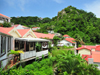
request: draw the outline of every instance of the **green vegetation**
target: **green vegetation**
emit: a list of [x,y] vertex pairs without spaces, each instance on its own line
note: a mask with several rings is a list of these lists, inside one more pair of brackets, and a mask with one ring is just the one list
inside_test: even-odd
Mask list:
[[[100,18],[98,18],[91,12],[87,12],[83,10],[80,10],[74,7],[70,6],[68,6],[68,7],[57,13],[59,14],[51,19],[49,18],[45,18],[41,20],[40,18],[36,17],[20,17],[18,18],[12,17],[12,22],[13,22],[16,24],[28,25],[26,26],[30,27],[38,26],[42,29],[38,30],[38,32],[47,33],[48,30],[54,30],[56,32],[60,33],[64,35],[65,34],[67,34],[72,37],[76,39],[78,39],[77,41],[83,43],[85,42],[86,44],[88,43],[92,44],[90,43],[100,43],[100,40],[97,39],[100,39],[100,34],[99,36],[100,30]],[[79,35],[81,39],[79,41],[79,38],[77,35]]]
[[26,66],[22,68],[21,66],[18,68],[13,68],[10,70],[5,72],[3,71],[0,72],[1,74],[2,75],[9,75],[7,74],[12,75],[55,75],[53,74],[58,75],[99,75],[100,73],[100,72],[97,68],[97,65],[93,65],[93,64],[88,65],[86,61],[83,59],[82,58],[80,55],[76,55],[75,56],[74,51],[69,50],[65,50],[59,49],[61,50],[53,50],[51,51],[53,52],[49,53],[49,57],[44,59],[44,56],[43,59],[41,61],[37,61],[39,60],[33,62],[32,64],[26,65]]
[[4,22],[3,24],[1,23],[0,22],[0,27],[11,27],[11,23]]

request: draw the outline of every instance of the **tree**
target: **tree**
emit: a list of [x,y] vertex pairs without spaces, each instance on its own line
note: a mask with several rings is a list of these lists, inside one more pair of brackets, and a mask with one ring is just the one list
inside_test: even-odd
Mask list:
[[3,25],[3,27],[11,27],[11,23],[4,22]]
[[53,41],[54,41],[54,45],[57,46],[58,42],[59,39],[60,41],[60,38],[56,36],[54,36]]

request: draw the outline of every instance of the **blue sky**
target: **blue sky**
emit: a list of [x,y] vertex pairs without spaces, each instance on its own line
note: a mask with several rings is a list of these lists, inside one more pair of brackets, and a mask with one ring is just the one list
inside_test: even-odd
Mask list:
[[70,5],[75,7],[79,9],[82,9],[88,12],[90,12],[90,11],[94,13],[96,16],[96,17],[100,18],[100,0],[0,0],[0,13],[10,17],[15,17],[20,16],[18,17],[23,16],[34,16],[43,17],[41,18],[47,17],[51,18],[57,16],[58,11],[60,11],[66,7]]

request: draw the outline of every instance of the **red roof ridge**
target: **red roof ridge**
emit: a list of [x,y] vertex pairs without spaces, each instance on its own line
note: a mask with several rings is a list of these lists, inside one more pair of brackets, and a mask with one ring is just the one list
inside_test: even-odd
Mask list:
[[0,13],[0,16],[7,17],[5,18],[10,18],[11,20],[11,18]]

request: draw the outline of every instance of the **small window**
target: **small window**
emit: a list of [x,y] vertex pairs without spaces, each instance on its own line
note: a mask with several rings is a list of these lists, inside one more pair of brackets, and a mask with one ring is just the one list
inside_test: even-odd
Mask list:
[[33,42],[28,43],[31,44],[29,46],[29,50],[34,50],[35,49],[34,44]]
[[8,51],[12,50],[11,49],[11,39],[12,38],[8,37]]
[[5,36],[1,36],[1,56],[3,56],[6,52],[6,37]]

